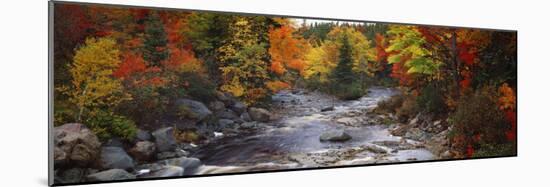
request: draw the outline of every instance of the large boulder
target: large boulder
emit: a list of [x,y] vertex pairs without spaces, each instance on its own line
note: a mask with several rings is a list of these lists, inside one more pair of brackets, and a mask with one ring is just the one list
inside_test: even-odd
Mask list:
[[352,137],[348,134],[346,133],[342,130],[335,130],[337,131],[332,131],[324,132],[324,133],[320,135],[320,141],[333,141],[340,142],[350,140]]
[[101,168],[106,169],[133,169],[134,167],[134,162],[133,160],[122,148],[118,147],[103,147],[101,153]]
[[150,132],[140,129],[139,128],[136,134],[136,140],[139,141],[150,141],[152,139],[151,134]]
[[124,147],[124,143],[123,142],[120,138],[116,137],[113,137],[103,144],[104,147],[119,147],[123,148]]
[[134,146],[129,152],[133,157],[134,158],[141,161],[146,161],[151,160],[155,153],[156,149],[155,144],[151,142],[147,141],[139,141],[141,142],[137,142]]
[[175,103],[177,107],[176,109],[179,114],[184,114],[186,118],[190,118],[197,121],[200,121],[212,115],[212,112],[201,102],[193,100],[187,99],[178,99]]
[[252,120],[262,122],[267,122],[269,121],[271,117],[271,113],[265,109],[261,108],[251,107],[248,112]]
[[157,151],[162,152],[169,151],[173,151],[177,146],[176,139],[175,141],[174,135],[174,131],[172,127],[167,127],[156,130],[152,134],[154,138]]
[[87,176],[87,180],[92,182],[99,181],[107,181],[126,180],[133,179],[137,178],[133,175],[122,169],[111,169],[109,170],[108,170],[92,174]]
[[70,123],[54,128],[54,162],[56,166],[65,164],[73,166],[86,166],[94,162],[99,155],[100,149],[101,144],[98,139],[93,132],[82,124],[78,123]]

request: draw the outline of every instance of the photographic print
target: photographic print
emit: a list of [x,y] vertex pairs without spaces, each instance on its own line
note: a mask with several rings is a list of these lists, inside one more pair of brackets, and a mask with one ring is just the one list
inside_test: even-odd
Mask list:
[[504,30],[346,20],[206,11],[63,2],[50,2],[50,65],[51,69],[50,172],[52,185],[83,184],[260,172],[361,166],[517,156],[517,31]]

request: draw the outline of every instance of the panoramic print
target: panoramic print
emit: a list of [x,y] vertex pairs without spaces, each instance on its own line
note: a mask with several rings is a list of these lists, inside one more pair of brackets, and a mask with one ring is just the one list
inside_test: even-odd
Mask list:
[[53,63],[53,98],[52,140],[54,185],[194,176],[397,163],[511,156],[517,156],[517,31],[319,19],[199,11],[67,3],[55,2],[53,12]]

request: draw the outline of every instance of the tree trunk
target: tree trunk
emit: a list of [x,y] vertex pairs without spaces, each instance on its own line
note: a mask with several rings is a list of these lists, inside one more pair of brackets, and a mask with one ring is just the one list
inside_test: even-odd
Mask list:
[[456,96],[457,98],[460,94],[460,62],[458,58],[457,44],[457,40],[456,31],[453,30],[451,41],[451,45],[452,59],[454,71],[453,75],[456,88]]

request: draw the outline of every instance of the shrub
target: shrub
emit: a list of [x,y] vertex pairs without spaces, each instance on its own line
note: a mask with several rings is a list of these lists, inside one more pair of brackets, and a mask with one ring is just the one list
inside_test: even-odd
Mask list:
[[191,143],[195,143],[200,140],[201,137],[200,136],[195,130],[177,130],[176,133],[176,139],[180,142]]
[[104,141],[109,139],[114,136],[129,140],[133,139],[137,132],[137,128],[134,122],[124,116],[116,115],[113,112],[96,109],[89,113],[89,118],[85,120],[86,125],[97,135],[100,140]]
[[486,157],[505,156],[512,156],[517,154],[515,153],[517,153],[515,144],[507,143],[509,144],[481,144],[477,151],[476,150],[472,157]]
[[445,102],[444,96],[441,91],[442,90],[437,89],[434,85],[428,85],[422,89],[416,100],[419,110],[434,114],[441,114],[447,111],[447,106]]
[[[187,72],[185,73],[181,73],[180,78],[180,82],[185,85],[184,93],[192,98],[199,100],[206,103],[213,101],[215,97],[216,90],[216,86],[210,81],[205,77],[197,73]],[[176,91],[174,90],[168,90],[171,91]],[[180,89],[176,87],[175,89]]]
[[404,98],[404,99],[401,106],[396,110],[396,115],[401,122],[403,122],[410,118],[414,117],[419,111],[417,103],[415,97],[411,95],[409,95]]
[[401,94],[396,94],[398,95],[391,96],[389,99],[385,100],[379,101],[377,105],[378,105],[376,112],[381,113],[395,113],[398,108],[402,105],[404,100],[404,96]]
[[365,94],[364,90],[361,85],[362,84],[357,83],[347,84],[340,84],[334,83],[331,90],[332,94],[343,100],[354,100],[360,98]]
[[468,156],[473,156],[477,147],[478,149],[481,143],[495,145],[507,143],[505,133],[508,127],[503,112],[499,110],[497,102],[497,95],[496,88],[492,86],[486,86],[479,89],[476,92],[462,96],[459,100],[456,110],[450,117],[451,122],[454,126],[451,138],[453,141],[453,148],[463,152]]

